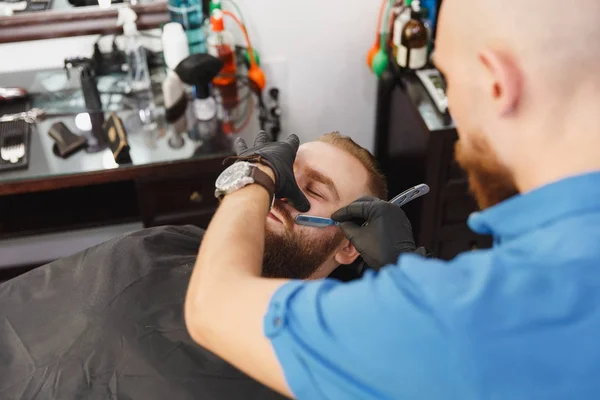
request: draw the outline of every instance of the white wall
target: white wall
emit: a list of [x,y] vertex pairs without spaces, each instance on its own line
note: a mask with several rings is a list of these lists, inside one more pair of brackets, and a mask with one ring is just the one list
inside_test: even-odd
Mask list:
[[[285,133],[297,133],[303,141],[311,140],[326,132],[336,129],[350,136],[369,149],[373,148],[374,115],[376,92],[376,79],[366,67],[365,58],[374,38],[379,1],[367,0],[237,0],[243,12],[254,46],[259,49],[268,80],[282,87],[285,117],[283,121]],[[0,72],[62,66],[64,56],[91,55],[91,48],[96,36],[82,37],[0,45]]]

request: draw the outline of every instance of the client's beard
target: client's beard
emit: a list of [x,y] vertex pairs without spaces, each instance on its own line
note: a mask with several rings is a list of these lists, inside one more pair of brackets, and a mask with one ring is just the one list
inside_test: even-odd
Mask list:
[[265,236],[265,246],[262,275],[271,278],[308,279],[327,259],[342,241],[344,237],[342,232],[338,232],[327,237],[310,237],[305,234],[292,231],[293,221],[288,211],[276,203],[274,207],[284,219],[283,223],[286,228],[284,234],[278,234],[266,229]]
[[480,136],[474,136],[467,147],[462,139],[455,144],[455,157],[460,166],[467,172],[469,182],[470,190],[473,194],[480,208],[485,209],[495,205],[517,194],[518,190],[511,174],[508,170],[498,159],[497,155],[484,138]]

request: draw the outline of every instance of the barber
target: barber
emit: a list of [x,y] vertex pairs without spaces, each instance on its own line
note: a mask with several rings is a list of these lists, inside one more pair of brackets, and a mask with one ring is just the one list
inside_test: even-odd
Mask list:
[[[472,215],[468,222],[473,231],[494,236],[494,248],[463,254],[448,262],[412,254],[405,216],[394,206],[366,198],[332,215],[369,263],[394,263],[375,272],[368,271],[360,281],[345,284],[331,280],[308,282],[260,278],[266,216],[273,196],[290,198],[301,212],[309,207],[294,182],[292,166],[299,141],[293,137],[282,143],[269,143],[262,136],[252,149],[238,141],[238,154],[275,182],[271,190],[252,183],[225,196],[203,240],[187,296],[185,314],[189,333],[198,342],[258,380],[287,395],[307,399],[489,399],[600,398],[600,111],[599,48],[583,44],[600,42],[600,1],[581,0],[576,7],[565,7],[561,0],[527,0],[514,7],[501,0],[445,0],[440,14],[435,61],[447,76],[449,102],[459,130],[456,158],[469,175],[470,187],[483,211]],[[366,218],[367,226],[351,221]]]

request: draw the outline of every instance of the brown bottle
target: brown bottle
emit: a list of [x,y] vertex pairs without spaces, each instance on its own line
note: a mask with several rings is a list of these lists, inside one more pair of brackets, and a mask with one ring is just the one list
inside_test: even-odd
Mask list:
[[426,27],[422,21],[420,11],[417,9],[412,11],[410,20],[405,25],[402,31],[401,38],[401,43],[397,51],[397,62],[401,67],[416,70],[424,67],[427,62],[428,50],[427,46],[428,42],[428,32]]

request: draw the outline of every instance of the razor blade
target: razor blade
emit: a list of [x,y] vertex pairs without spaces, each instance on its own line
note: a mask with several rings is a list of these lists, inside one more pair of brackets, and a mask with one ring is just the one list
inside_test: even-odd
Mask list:
[[[391,200],[389,202],[400,207],[419,197],[420,197],[430,192],[430,187],[425,184],[419,184],[403,192],[396,196]],[[330,218],[301,214],[296,216],[295,223],[300,225],[319,228],[324,228],[330,226],[335,226],[340,224]]]

